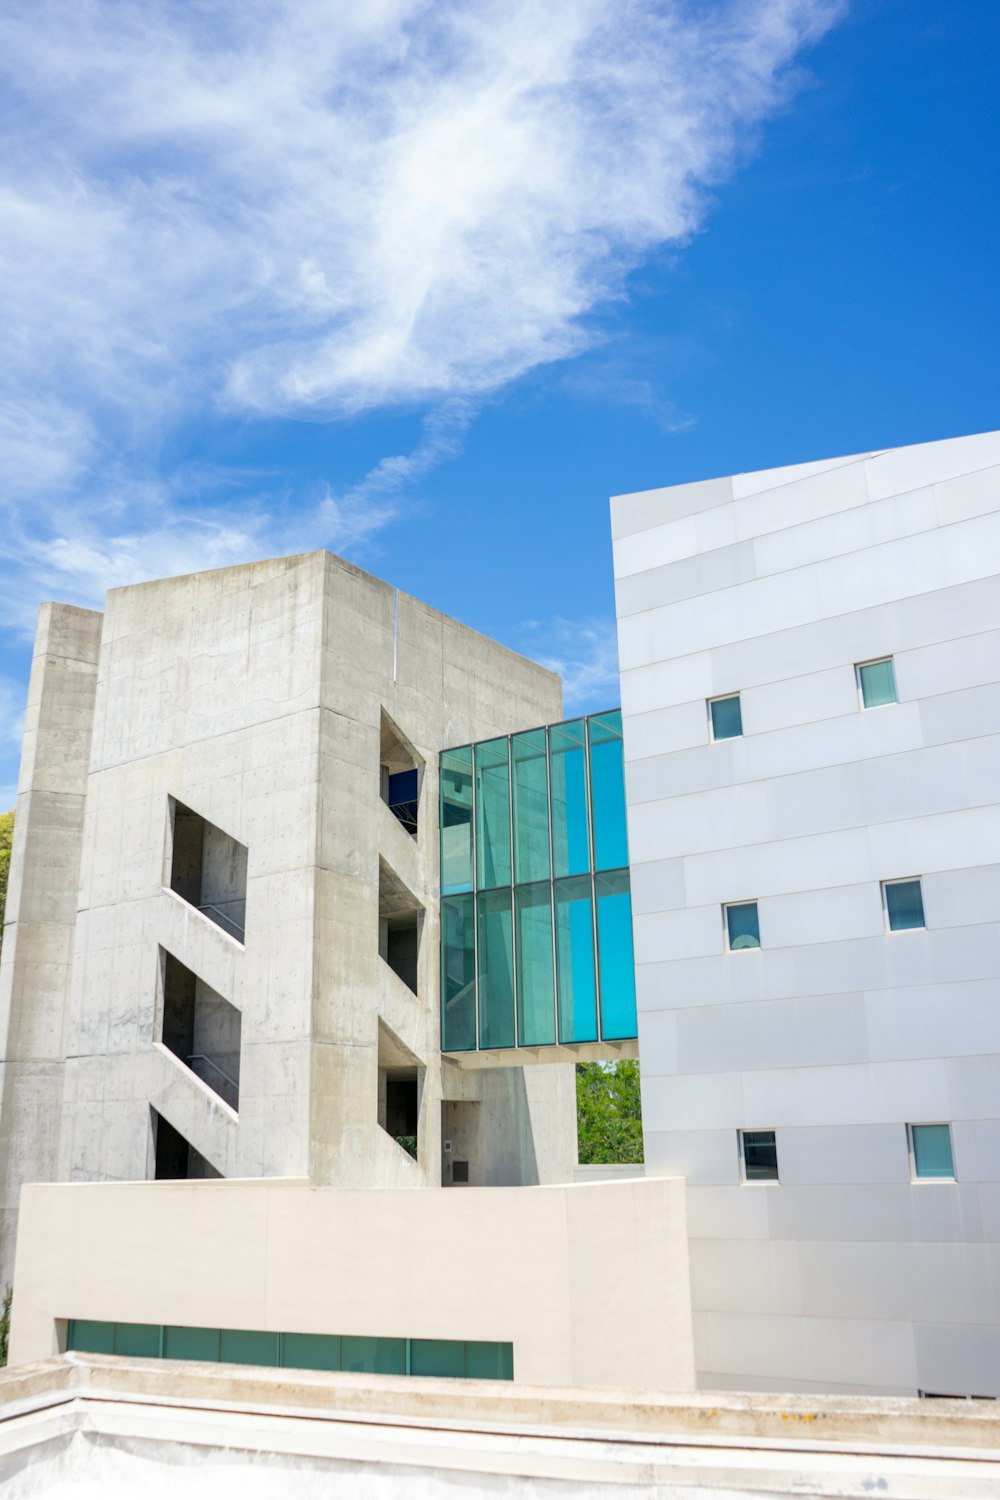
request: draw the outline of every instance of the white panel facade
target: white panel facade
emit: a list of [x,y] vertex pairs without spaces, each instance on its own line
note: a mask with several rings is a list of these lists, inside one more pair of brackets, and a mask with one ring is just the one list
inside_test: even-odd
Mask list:
[[[687,1176],[697,1360],[704,1387],[1000,1395],[1000,432],[646,492],[612,501],[647,1169]],[[949,1122],[956,1180],[914,1180],[907,1125]],[[881,882],[920,879],[925,927],[888,932]],[[779,1181],[742,1183],[739,1131],[774,1130]],[[866,709],[858,693],[857,664],[886,657],[893,659],[898,702]],[[724,904],[757,901],[761,947],[726,951]],[[711,742],[708,699],[739,692],[743,734]]]

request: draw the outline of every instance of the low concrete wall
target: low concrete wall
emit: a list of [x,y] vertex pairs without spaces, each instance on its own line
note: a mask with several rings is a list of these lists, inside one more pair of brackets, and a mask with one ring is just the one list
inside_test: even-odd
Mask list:
[[22,1193],[11,1337],[11,1364],[45,1359],[58,1350],[60,1323],[69,1318],[196,1326],[426,1338],[511,1341],[516,1379],[544,1384],[644,1386],[665,1391],[692,1390],[694,1378],[683,1181],[647,1178],[556,1187],[411,1191],[318,1189],[290,1180],[54,1184],[27,1186]]

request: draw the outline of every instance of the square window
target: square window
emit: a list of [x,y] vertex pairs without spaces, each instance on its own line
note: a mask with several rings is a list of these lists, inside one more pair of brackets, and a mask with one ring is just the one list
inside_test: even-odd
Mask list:
[[711,735],[713,742],[743,736],[740,698],[739,694],[709,700],[709,708]]
[[774,1130],[740,1131],[742,1173],[744,1182],[778,1182],[778,1170],[776,1148],[776,1136]]
[[760,948],[758,909],[756,901],[724,906],[727,946],[730,951],[734,951]]
[[912,1167],[914,1180],[955,1179],[955,1174],[949,1123],[936,1123],[909,1126]]
[[883,883],[884,900],[888,930],[892,932],[918,929],[926,927],[922,898],[921,883],[919,879]]
[[892,704],[898,702],[893,663],[891,656],[883,659],[856,665],[858,684],[862,705],[865,709]]

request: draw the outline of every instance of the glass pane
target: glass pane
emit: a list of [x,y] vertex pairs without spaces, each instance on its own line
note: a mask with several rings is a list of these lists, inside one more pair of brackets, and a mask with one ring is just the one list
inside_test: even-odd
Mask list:
[[277,1366],[279,1362],[277,1333],[259,1331],[221,1330],[220,1357],[222,1362],[266,1366]]
[[478,966],[479,1048],[513,1047],[515,1042],[514,997],[512,943],[512,893],[509,889],[481,894],[477,899],[478,921]]
[[587,807],[585,725],[583,719],[550,727],[548,732],[550,759],[553,875],[558,877],[585,873],[590,870],[590,858]]
[[726,906],[726,912],[729,946],[732,951],[760,948],[759,925],[757,903],[752,902]]
[[717,741],[742,736],[741,708],[739,694],[726,698],[713,700],[710,704],[713,739]]
[[559,1035],[560,1042],[597,1041],[597,1025],[593,927],[590,876],[555,881],[555,908]]
[[595,870],[619,869],[628,865],[621,715],[619,710],[589,718],[590,766]]
[[465,1345],[463,1341],[445,1340],[413,1339],[410,1344],[410,1374],[417,1375],[465,1378]]
[[892,659],[888,658],[884,660],[863,665],[858,668],[864,707],[869,708],[897,702],[897,696]]
[[285,1367],[302,1369],[341,1370],[341,1339],[339,1335],[324,1335],[293,1333],[282,1334],[282,1363]]
[[169,1326],[164,1328],[163,1353],[165,1358],[218,1362],[220,1346],[220,1331],[216,1329]]
[[471,894],[442,898],[441,905],[442,980],[442,1052],[474,1050],[476,1045],[476,1009],[474,923],[474,898]]
[[115,1339],[115,1323],[87,1320],[70,1320],[67,1331],[67,1349],[81,1352],[113,1354]]
[[507,738],[501,738],[481,743],[475,747],[477,884],[481,889],[511,885],[511,847],[510,797]]
[[515,890],[518,1038],[520,1045],[533,1046],[555,1043],[555,1021],[551,897],[551,888],[547,882],[541,885],[520,887]]
[[515,879],[518,884],[548,880],[550,867],[549,854],[548,796],[545,729],[539,729],[512,737],[512,777],[514,808],[514,845]]
[[443,752],[440,759],[441,877],[441,890],[446,893],[471,890],[473,875],[472,850],[472,747]]
[[342,1368],[346,1371],[356,1371],[402,1375],[406,1373],[405,1340],[401,1338],[387,1338],[352,1336],[344,1335],[342,1339]]
[[143,1325],[118,1322],[115,1326],[115,1353],[119,1355],[153,1358],[160,1357],[160,1344],[161,1330],[159,1325]]
[[886,904],[890,931],[908,930],[925,927],[925,923],[920,880],[892,883],[885,886]]
[[765,1180],[778,1180],[775,1131],[744,1131],[743,1136],[744,1169],[746,1181]]
[[628,870],[595,876],[597,911],[601,1021],[601,1038],[612,1040],[637,1037],[635,984],[631,917],[630,884]]
[[466,1373],[468,1378],[508,1380],[513,1380],[513,1355],[512,1344],[481,1341],[467,1341],[466,1346]]
[[945,1124],[915,1125],[911,1127],[914,1157],[915,1175],[919,1178],[954,1178],[954,1169],[949,1126]]

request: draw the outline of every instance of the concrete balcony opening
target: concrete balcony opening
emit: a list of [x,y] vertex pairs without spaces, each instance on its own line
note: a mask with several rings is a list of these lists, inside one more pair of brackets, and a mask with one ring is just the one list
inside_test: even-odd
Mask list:
[[380,860],[379,879],[379,952],[382,959],[415,995],[419,994],[418,981],[420,948],[422,936],[424,913],[422,905],[384,860]]
[[167,1120],[151,1107],[151,1123],[154,1151],[154,1178],[160,1180],[217,1179],[222,1175]]
[[169,884],[171,890],[195,907],[231,937],[241,943],[245,941],[245,922],[248,850],[245,846],[185,805],[170,798],[170,833]]
[[239,1011],[170,953],[160,948],[161,994],[159,1040],[189,1069],[233,1109],[238,1111],[241,1037],[241,1016]]
[[420,1060],[380,1018],[379,1024],[378,1119],[379,1126],[415,1161],[418,1157],[419,1107],[424,1068]]
[[416,839],[418,832],[418,812],[424,765],[423,761],[395,723],[382,709],[380,748],[380,786],[381,796],[407,833]]

